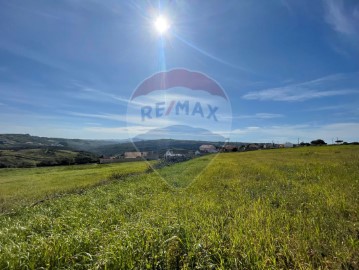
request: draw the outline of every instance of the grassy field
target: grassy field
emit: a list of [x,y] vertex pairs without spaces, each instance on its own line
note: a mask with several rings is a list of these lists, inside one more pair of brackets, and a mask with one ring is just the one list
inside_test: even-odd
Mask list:
[[144,162],[137,162],[133,163],[96,164],[82,165],[64,166],[35,168],[9,169],[0,169],[0,213],[6,211],[23,206],[28,206],[42,199],[57,196],[71,192],[80,192],[85,188],[105,182],[113,175],[123,176],[135,173],[143,172],[148,168],[148,164]]
[[[314,147],[221,154],[202,172],[203,167],[208,161],[208,156],[161,169],[160,174],[166,176],[169,182],[164,181],[156,172],[133,175],[92,188],[80,194],[73,194],[44,202],[33,207],[18,208],[15,212],[0,216],[0,269],[358,269],[359,247],[359,146],[338,146],[334,147]],[[55,168],[49,168],[38,176],[51,181]],[[25,174],[21,170],[1,172],[15,178],[16,173]],[[81,167],[72,167],[72,173],[76,174]],[[15,182],[14,187],[22,188],[22,182]],[[136,162],[121,165],[136,166]],[[86,177],[95,179],[90,172]]]

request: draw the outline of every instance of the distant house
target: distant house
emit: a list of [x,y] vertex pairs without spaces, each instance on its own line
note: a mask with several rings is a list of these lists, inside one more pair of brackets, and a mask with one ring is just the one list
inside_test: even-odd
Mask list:
[[255,144],[249,144],[246,149],[249,150],[258,150],[260,148],[259,145]]
[[214,153],[218,152],[218,151],[214,145],[201,145],[199,148],[199,149],[201,152],[210,153]]
[[195,154],[191,151],[183,150],[167,150],[165,154],[164,155],[164,159],[170,161],[183,161],[188,160],[188,159],[193,157],[194,155]]
[[222,147],[221,150],[223,152],[234,152],[238,151],[238,147],[234,145],[226,145]]
[[125,152],[124,154],[124,158],[127,159],[145,158],[146,158],[146,157],[148,153],[149,152]]
[[108,157],[104,156],[100,157],[100,163],[102,164],[113,163],[139,161],[143,159],[150,160],[154,160],[159,158],[159,157],[158,153],[154,152],[125,152],[124,154]]
[[166,159],[176,157],[180,157],[184,156],[183,154],[175,153],[174,154],[173,150],[167,150],[165,154],[164,153],[164,158]]
[[270,149],[274,148],[274,144],[272,143],[264,143],[262,148],[265,149]]

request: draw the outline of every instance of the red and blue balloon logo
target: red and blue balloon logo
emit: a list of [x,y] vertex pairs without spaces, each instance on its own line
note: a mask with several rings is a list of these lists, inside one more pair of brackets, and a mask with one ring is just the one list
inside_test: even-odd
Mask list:
[[140,96],[149,94],[154,91],[163,90],[168,90],[175,87],[182,87],[190,89],[194,91],[205,91],[212,95],[228,99],[225,93],[218,83],[206,75],[202,73],[194,71],[190,71],[185,69],[175,69],[165,72],[160,72],[150,77],[145,80],[137,87],[132,96],[131,99],[132,100]]
[[152,139],[179,139],[183,140],[216,141],[224,140],[229,137],[231,128],[232,119],[231,104],[229,99],[222,87],[213,79],[203,73],[180,68],[157,73],[147,78],[142,82],[138,86],[134,91],[128,103],[127,118],[127,129],[131,138]]

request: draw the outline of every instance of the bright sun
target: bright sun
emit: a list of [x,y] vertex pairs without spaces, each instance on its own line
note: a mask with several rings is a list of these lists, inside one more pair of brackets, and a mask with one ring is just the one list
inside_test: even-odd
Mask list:
[[155,28],[160,35],[162,35],[166,33],[169,29],[170,28],[170,24],[168,20],[164,16],[161,16],[157,17],[154,23]]

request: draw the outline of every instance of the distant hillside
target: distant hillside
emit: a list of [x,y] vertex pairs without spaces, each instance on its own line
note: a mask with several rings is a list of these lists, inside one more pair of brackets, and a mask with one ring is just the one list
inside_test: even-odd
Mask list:
[[53,138],[44,137],[32,136],[28,134],[0,134],[0,150],[33,149],[52,147],[56,147],[60,149],[66,149],[80,151],[86,151],[93,152],[93,149],[103,146],[107,145],[114,144],[114,140],[93,140],[75,139]]
[[49,138],[45,137],[32,136],[28,134],[0,134],[0,168],[23,167],[48,166],[59,165],[67,165],[76,164],[93,163],[98,161],[98,155],[92,152],[92,149],[108,144],[113,144],[113,141],[82,140],[76,139]]
[[32,167],[47,166],[64,165],[83,164],[90,163],[94,163],[98,161],[97,155],[87,152],[78,152],[67,150],[63,150],[52,147],[48,147],[50,148],[32,149],[4,150],[0,150],[0,168],[9,168]]
[[[44,153],[47,149],[69,151],[77,152],[81,151],[90,152],[98,156],[102,155],[109,156],[117,155],[130,151],[155,151],[163,154],[167,149],[184,150],[197,150],[201,144],[213,144],[217,146],[222,146],[224,142],[224,138],[201,129],[191,129],[191,133],[196,133],[204,135],[213,135],[208,137],[214,140],[193,140],[189,138],[185,140],[179,139],[155,139],[160,137],[153,137],[154,139],[150,139],[153,134],[155,133],[143,134],[133,139],[134,143],[129,140],[93,140],[75,139],[53,138],[33,136],[26,134],[0,134],[0,150],[12,150],[16,152],[20,151],[29,150],[30,152],[36,149],[43,150],[38,153]],[[154,133],[171,131],[171,135],[175,134],[179,135],[182,128],[181,126],[175,126],[168,129],[158,130]],[[240,145],[244,143],[230,143],[233,144]]]
[[159,152],[160,155],[165,153],[168,149],[181,150],[198,150],[201,145],[206,144],[214,144],[221,147],[225,142],[225,138],[221,136],[204,129],[181,125],[174,125],[168,127],[155,129],[143,134],[141,134],[133,138],[133,142],[118,143],[109,145],[105,145],[92,149],[96,153],[108,156],[118,155],[130,151],[152,151]]
[[129,151],[155,151],[161,153],[159,154],[164,154],[168,149],[181,150],[197,150],[201,145],[206,144],[213,144],[217,146],[222,146],[224,142],[210,142],[206,141],[184,140],[161,139],[159,140],[151,140],[135,141],[134,143],[128,142],[130,143],[122,143],[103,146],[99,147],[98,149],[94,149],[95,152],[110,156],[123,153]]

